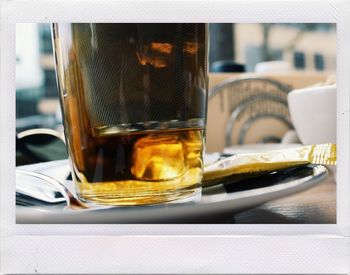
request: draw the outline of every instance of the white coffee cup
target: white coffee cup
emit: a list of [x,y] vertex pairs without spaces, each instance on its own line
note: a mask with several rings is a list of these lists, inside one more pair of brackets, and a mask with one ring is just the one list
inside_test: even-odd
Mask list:
[[336,143],[336,85],[331,85],[327,86],[311,87],[291,91],[288,95],[288,103],[291,116],[295,129],[302,143],[306,145],[326,143]]

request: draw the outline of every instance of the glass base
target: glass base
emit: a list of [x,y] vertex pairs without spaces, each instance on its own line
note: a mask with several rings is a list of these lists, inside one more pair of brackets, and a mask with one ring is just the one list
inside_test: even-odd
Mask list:
[[201,188],[198,184],[192,187],[188,187],[181,189],[175,190],[171,192],[159,193],[140,194],[131,196],[124,195],[120,193],[98,194],[86,194],[77,193],[79,199],[86,203],[91,207],[104,206],[126,206],[147,205],[160,204],[165,203],[178,204],[183,203],[196,202],[200,201],[201,197]]

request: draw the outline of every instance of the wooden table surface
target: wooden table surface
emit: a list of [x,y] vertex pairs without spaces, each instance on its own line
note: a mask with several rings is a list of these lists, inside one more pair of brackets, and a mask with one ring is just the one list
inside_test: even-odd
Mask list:
[[334,174],[330,171],[327,178],[314,187],[296,194],[286,197],[268,202],[258,207],[239,213],[232,219],[231,223],[248,224],[331,224],[336,223],[336,184]]

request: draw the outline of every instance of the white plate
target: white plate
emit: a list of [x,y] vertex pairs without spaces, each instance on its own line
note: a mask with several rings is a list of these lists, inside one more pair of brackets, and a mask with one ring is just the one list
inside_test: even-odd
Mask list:
[[[281,179],[274,179],[282,174],[280,173],[271,174],[268,178],[264,177],[242,183],[229,185],[225,186],[221,184],[213,187],[204,189],[200,202],[183,204],[166,204],[149,206],[117,207],[110,208],[78,211],[64,209],[62,205],[58,206],[42,207],[25,207],[17,206],[16,217],[16,223],[84,223],[92,224],[145,223],[149,224],[156,223],[221,223],[232,219],[234,214],[246,209],[254,207],[266,202],[307,189],[315,185],[327,176],[327,169],[323,166],[319,165],[306,168],[299,168],[292,171],[284,172]],[[21,169],[26,169],[43,173],[62,179],[66,177],[69,172],[69,166],[67,161],[57,161],[53,162],[26,166],[22,166]],[[267,187],[266,183],[273,182],[273,178],[276,182],[272,185]],[[229,193],[226,190],[231,188],[235,190]],[[66,181],[67,185],[71,185],[71,182]],[[265,185],[265,187],[258,188],[258,187]]]

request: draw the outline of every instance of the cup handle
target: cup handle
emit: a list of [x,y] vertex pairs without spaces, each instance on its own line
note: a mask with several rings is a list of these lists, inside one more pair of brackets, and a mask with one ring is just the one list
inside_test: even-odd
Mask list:
[[290,130],[286,132],[281,141],[282,145],[283,144],[300,143],[301,143],[301,142],[295,130]]

